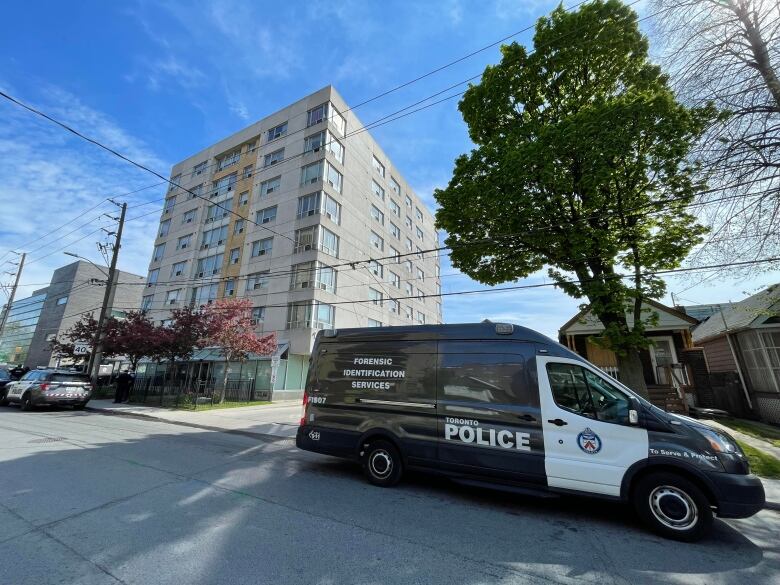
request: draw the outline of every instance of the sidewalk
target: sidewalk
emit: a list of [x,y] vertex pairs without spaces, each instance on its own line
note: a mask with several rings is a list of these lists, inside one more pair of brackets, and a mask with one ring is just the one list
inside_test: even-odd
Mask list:
[[194,410],[172,409],[130,404],[116,404],[110,399],[89,401],[86,409],[105,414],[131,416],[162,421],[173,424],[214,431],[243,435],[266,440],[294,439],[297,429],[301,411],[300,401],[284,401],[272,404],[200,411]]
[[[770,443],[745,434],[721,424],[714,420],[709,419],[701,421],[707,424],[728,433],[736,439],[766,453],[774,456],[775,458],[780,459],[780,448],[775,447]],[[762,478],[761,480],[765,490],[766,498],[766,507],[775,510],[780,511],[780,480]]]

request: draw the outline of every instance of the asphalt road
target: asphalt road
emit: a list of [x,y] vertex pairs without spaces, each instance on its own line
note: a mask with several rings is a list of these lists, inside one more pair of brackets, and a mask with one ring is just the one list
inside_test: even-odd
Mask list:
[[330,458],[298,452],[288,439],[261,441],[243,436],[183,427],[161,422],[67,410],[24,413],[15,408],[0,408],[0,585],[147,583],[152,584],[366,584],[407,583],[459,585],[493,583],[637,584],[641,583],[780,584],[780,513],[765,511],[747,521],[717,521],[713,537],[693,545],[663,540],[643,530],[625,507],[583,499],[538,499],[456,486],[447,480],[415,475],[393,490],[367,485],[356,466]]

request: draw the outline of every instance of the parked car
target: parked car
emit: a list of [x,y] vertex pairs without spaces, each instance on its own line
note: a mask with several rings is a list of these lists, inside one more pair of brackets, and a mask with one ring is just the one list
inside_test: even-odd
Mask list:
[[520,494],[572,493],[632,504],[648,527],[667,537],[692,542],[709,531],[715,513],[722,518],[746,518],[763,508],[766,499],[761,481],[751,474],[746,456],[731,436],[692,419],[663,411],[565,347],[532,330],[510,324],[489,322],[478,324],[416,326],[329,330],[318,333],[312,352],[304,396],[304,409],[296,440],[298,448],[360,461],[368,480],[376,486],[393,486],[409,468],[449,475],[460,482],[479,487],[493,486]]
[[12,378],[10,373],[8,369],[4,367],[0,367],[0,407],[7,404],[6,398],[7,388],[8,384],[12,382]]
[[91,397],[92,393],[92,387],[89,377],[85,374],[62,370],[33,370],[24,375],[20,380],[9,383],[6,398],[9,403],[18,403],[24,411],[32,410],[35,406],[50,405],[70,405],[77,409],[83,409]]

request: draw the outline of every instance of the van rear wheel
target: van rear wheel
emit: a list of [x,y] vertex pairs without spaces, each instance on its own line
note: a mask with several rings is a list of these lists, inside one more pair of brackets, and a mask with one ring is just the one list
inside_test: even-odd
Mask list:
[[681,476],[673,473],[661,472],[651,474],[641,479],[634,490],[633,502],[638,514],[644,523],[653,530],[664,537],[687,542],[692,542],[700,539],[710,531],[713,521],[713,515],[708,498],[696,484]]
[[400,481],[403,470],[403,465],[399,451],[393,444],[385,440],[378,439],[370,442],[364,450],[363,457],[363,469],[370,483],[382,487],[390,487],[395,485]]

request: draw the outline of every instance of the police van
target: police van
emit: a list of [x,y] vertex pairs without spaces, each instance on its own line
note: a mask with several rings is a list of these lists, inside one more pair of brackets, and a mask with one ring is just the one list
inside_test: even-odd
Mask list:
[[510,324],[486,323],[330,330],[320,331],[313,346],[296,443],[302,449],[360,461],[371,484],[392,487],[407,469],[435,471],[472,485],[497,487],[523,493],[553,492],[589,495],[632,503],[641,519],[659,534],[680,540],[695,541],[710,529],[714,513],[723,518],[747,518],[763,508],[765,494],[760,480],[750,473],[746,457],[732,437],[692,419],[664,412],[565,347],[532,330]]

